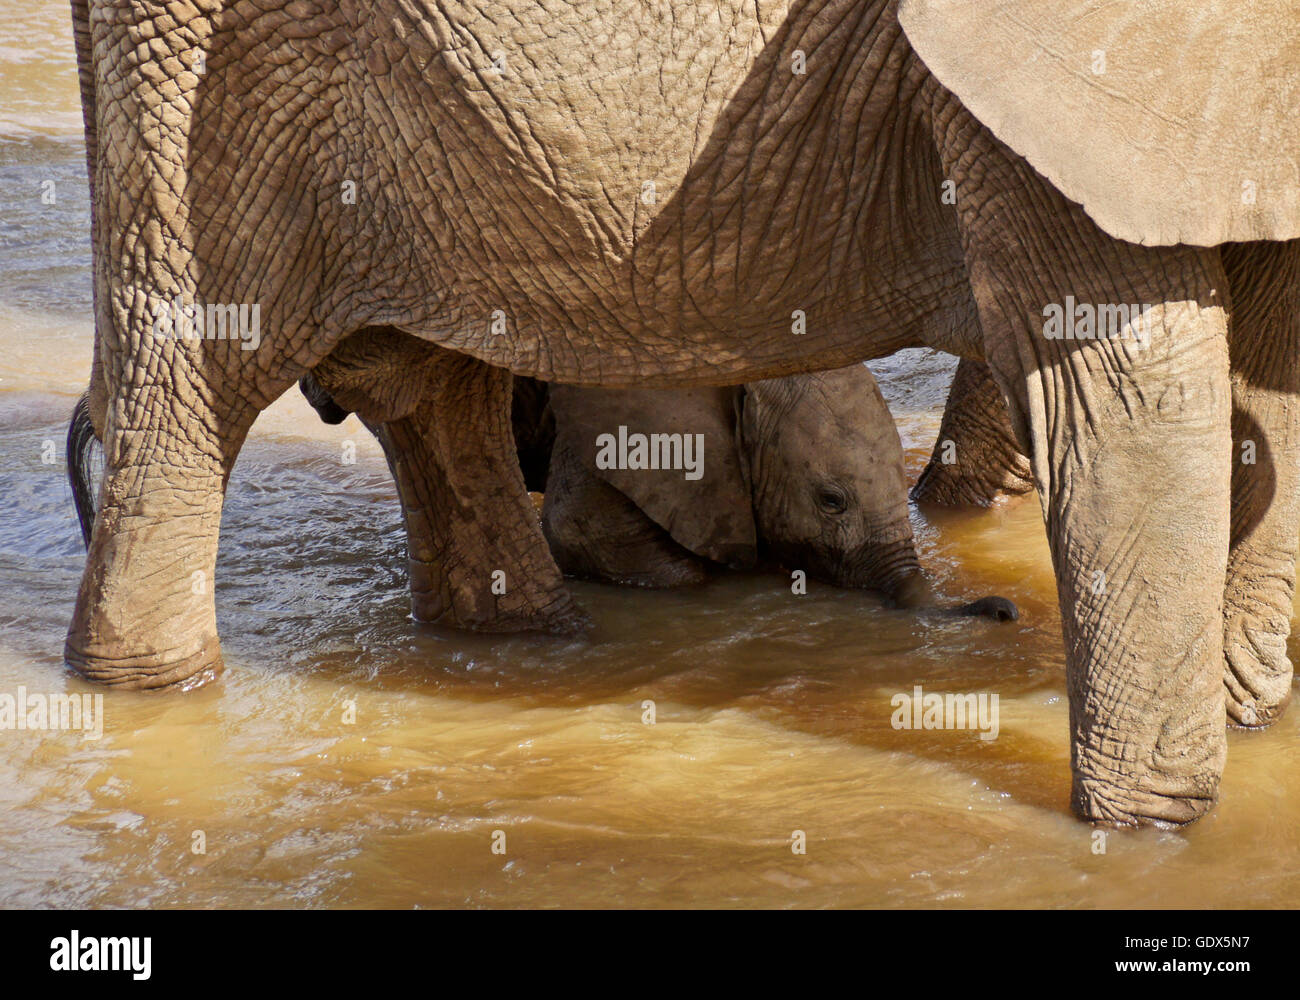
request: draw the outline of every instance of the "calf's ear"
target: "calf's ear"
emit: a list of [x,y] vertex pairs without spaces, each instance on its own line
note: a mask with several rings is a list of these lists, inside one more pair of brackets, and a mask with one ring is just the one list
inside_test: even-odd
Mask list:
[[[735,443],[735,388],[709,388],[669,390],[579,388],[553,385],[550,400],[556,423],[556,432],[593,473],[625,495],[688,551],[736,569],[754,566],[757,556],[755,525],[747,481]],[[602,468],[597,460],[603,442],[618,441],[621,426],[628,441],[635,435],[692,435],[691,457],[697,468]],[[702,436],[703,452],[697,447]]]
[[1300,17],[1288,0],[956,0],[901,0],[898,18],[912,46],[937,80],[998,138],[1029,163],[1113,237],[1142,245],[1213,245],[1228,241],[1283,240],[1300,236]]

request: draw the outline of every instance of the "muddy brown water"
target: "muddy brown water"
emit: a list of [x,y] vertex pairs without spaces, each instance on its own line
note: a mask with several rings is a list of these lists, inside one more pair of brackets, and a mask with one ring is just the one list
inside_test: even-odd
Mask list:
[[[1220,805],[1189,830],[1112,833],[1096,855],[1091,830],[1068,815],[1068,733],[1059,617],[1039,510],[1033,499],[979,514],[913,515],[924,561],[950,599],[1002,593],[1020,604],[1022,621],[1005,625],[887,611],[873,596],[816,586],[797,598],[781,576],[729,577],[687,592],[649,593],[574,585],[598,626],[587,640],[466,637],[409,620],[399,510],[380,451],[356,420],[325,428],[293,393],[261,417],[235,471],[223,526],[216,602],[228,669],[220,682],[188,695],[105,694],[103,735],[0,730],[0,906],[1296,906],[1300,893],[1300,710],[1262,734],[1232,733]],[[0,4],[0,685],[0,694],[97,691],[64,672],[59,655],[83,559],[61,463],[66,415],[89,370],[88,210],[67,5]],[[913,475],[920,469],[935,434],[950,364],[937,356],[911,352],[876,364],[900,423]],[[891,699],[920,685],[924,691],[998,694],[999,738],[982,741],[974,730],[895,730]],[[791,851],[800,830],[807,853]]]

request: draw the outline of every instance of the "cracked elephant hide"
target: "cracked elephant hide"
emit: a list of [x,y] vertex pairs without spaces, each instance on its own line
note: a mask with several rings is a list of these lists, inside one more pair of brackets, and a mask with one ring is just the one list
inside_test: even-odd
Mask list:
[[911,491],[911,498],[921,503],[958,507],[990,507],[1000,499],[1023,495],[1034,489],[1032,467],[1012,426],[1004,397],[985,363],[964,357],[958,363],[948,393],[943,417],[930,459]]
[[[84,416],[105,446],[105,474],[64,658],[87,678],[128,687],[194,687],[222,669],[211,586],[224,488],[255,415],[357,333],[380,329],[466,360],[432,359],[439,397],[422,411],[375,410],[399,468],[420,468],[422,430],[452,416],[444,447],[466,470],[449,495],[495,481],[509,450],[509,393],[497,371],[586,386],[721,385],[834,368],[920,344],[987,361],[1033,467],[1057,577],[1068,671],[1073,809],[1087,820],[1116,824],[1187,823],[1214,804],[1225,757],[1224,723],[1268,724],[1288,702],[1292,672],[1285,655],[1297,535],[1296,237],[1300,234],[1295,68],[1300,62],[1300,23],[1282,1],[1114,4],[1096,0],[796,0],[768,5],[641,0],[565,3],[208,2],[161,5],[73,0],[91,182],[96,351]],[[470,594],[430,595],[431,612],[474,617],[548,615],[548,594],[496,594],[472,578]],[[230,337],[228,306],[260,310],[259,335]],[[431,525],[426,565],[452,560],[443,526]],[[474,434],[490,441],[487,464],[474,465]],[[411,485],[417,515],[436,499]]]

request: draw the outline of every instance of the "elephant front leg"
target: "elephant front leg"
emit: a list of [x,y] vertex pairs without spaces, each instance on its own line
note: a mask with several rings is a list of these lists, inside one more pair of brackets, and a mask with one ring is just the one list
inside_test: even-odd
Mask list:
[[954,375],[939,432],[931,457],[912,490],[911,497],[920,502],[948,506],[990,507],[999,496],[1018,496],[1033,490],[1034,484],[1029,459],[1022,451],[1010,422],[1005,401],[986,364],[962,357]]
[[1056,575],[1065,643],[1073,776],[1072,809],[1084,819],[1113,825],[1182,824],[1202,816],[1214,804],[1225,760],[1222,614],[1228,548],[1231,446],[1225,277],[1217,251],[1187,247],[1147,248],[1114,240],[951,101],[935,119],[947,174],[955,179],[967,263],[986,339],[986,356],[1016,419],[1026,427]]
[[1224,642],[1227,715],[1232,722],[1247,727],[1265,727],[1279,716],[1291,697],[1292,669],[1286,646],[1293,607],[1298,535],[1300,528],[1300,372],[1296,371],[1300,341],[1300,242],[1230,244],[1222,250],[1231,293],[1230,349],[1233,410],[1231,545],[1224,599]]
[[1048,478],[1042,493],[1062,612],[1072,733],[1073,809],[1086,819],[1120,825],[1191,822],[1213,807],[1225,759],[1220,573],[1227,571],[1229,414],[1224,319],[1207,297],[1165,303],[1147,313],[1154,327],[1148,356],[1099,346],[1049,352],[1047,366],[1025,374],[1042,396],[1042,411],[1033,415],[1035,446],[1045,452],[1037,474]]
[[383,445],[402,501],[407,532],[413,616],[422,621],[482,632],[540,631],[555,634],[573,634],[590,627],[589,619],[573,601],[543,537],[537,513],[525,487],[516,454],[510,423],[512,380],[510,373],[464,356],[451,355],[438,366],[424,399],[407,415],[380,425],[368,423]]
[[105,473],[101,497],[65,649],[65,661],[88,679],[124,688],[194,688],[214,678],[223,669],[214,609],[214,574],[225,487],[233,462],[255,415],[254,411],[218,412],[207,400],[220,396],[199,390],[200,376],[186,365],[181,349],[171,341],[157,350],[169,358],[152,370],[169,372],[170,379],[125,380],[109,402],[105,442]]
[[[1170,299],[1157,304],[1159,282],[1121,292],[1100,277],[1076,273],[1061,277],[1045,301],[1149,303],[1138,322],[1147,325],[1142,340],[1074,341],[1018,338],[1033,449],[1062,614],[1072,735],[1073,809],[1084,819],[1118,825],[1190,822],[1213,807],[1225,759],[1221,580],[1227,565],[1230,448],[1226,322],[1211,293],[1223,283],[1207,274],[1199,290],[1172,290]],[[1037,300],[1025,315],[1043,315]]]

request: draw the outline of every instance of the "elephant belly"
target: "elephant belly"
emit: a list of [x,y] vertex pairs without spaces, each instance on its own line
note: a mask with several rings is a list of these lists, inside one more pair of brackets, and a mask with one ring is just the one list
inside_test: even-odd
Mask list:
[[[843,335],[868,309],[855,285],[861,253],[852,207],[866,197],[867,180],[852,169],[862,137],[854,132],[867,85],[856,61],[872,27],[851,16],[855,1],[757,5],[610,0],[601,3],[447,4],[407,27],[402,59],[384,60],[377,80],[406,153],[393,167],[401,192],[389,207],[392,246],[401,254],[411,232],[422,246],[433,287],[426,297],[408,273],[391,276],[400,307],[384,319],[484,360],[548,379],[613,382],[649,374],[717,378],[721,369],[741,377],[792,370],[791,345],[798,343],[802,366],[853,361]],[[410,108],[412,92],[429,97]]]

